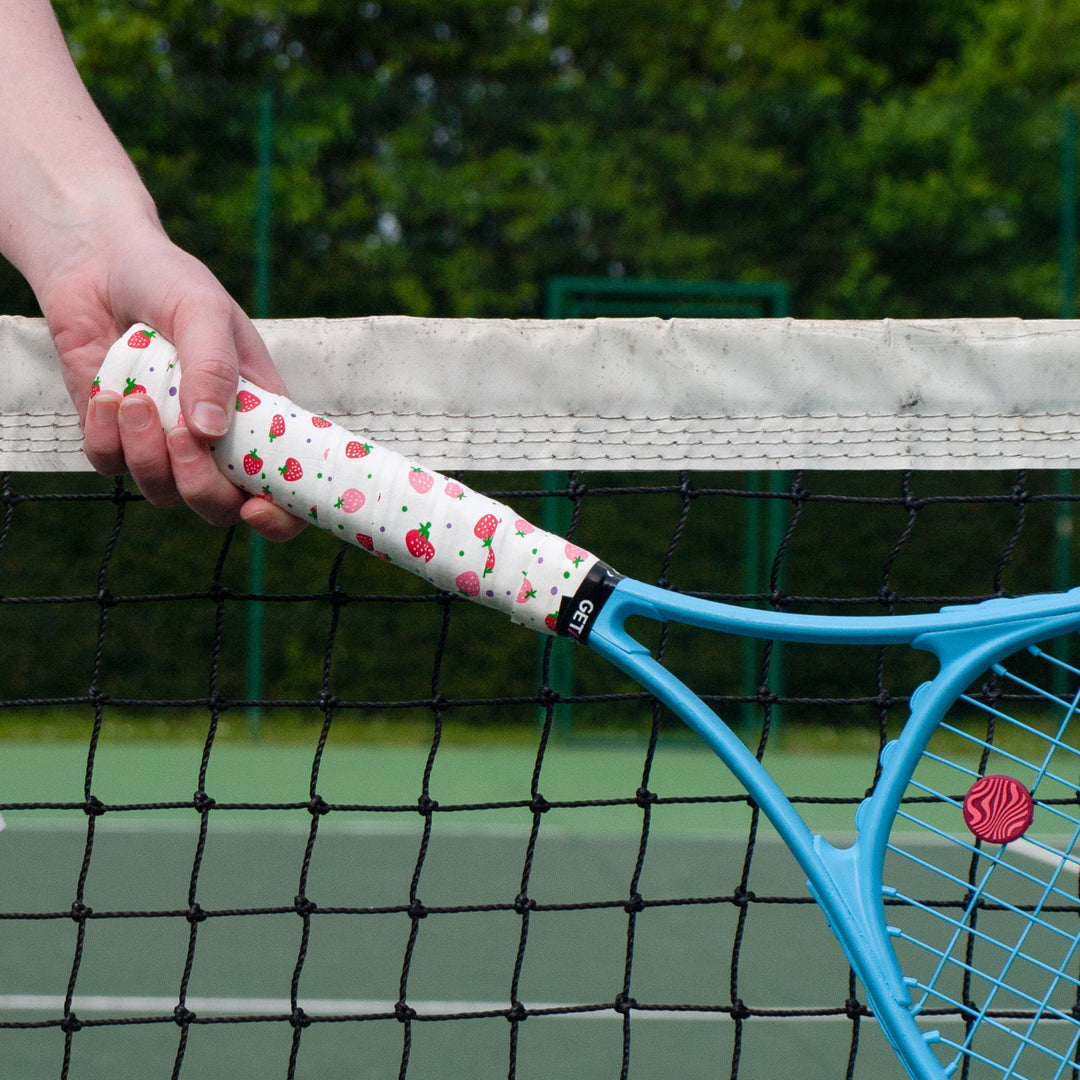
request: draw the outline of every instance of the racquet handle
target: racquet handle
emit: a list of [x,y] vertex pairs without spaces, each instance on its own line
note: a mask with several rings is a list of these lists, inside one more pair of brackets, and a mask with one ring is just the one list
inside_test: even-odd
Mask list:
[[[210,448],[222,472],[242,490],[266,498],[327,531],[429,581],[439,589],[464,596],[507,613],[514,622],[554,635],[563,597],[572,597],[598,560],[564,538],[537,528],[503,505],[301,407],[282,395],[272,394],[240,378],[231,430]],[[164,430],[183,423],[179,399],[180,369],[175,346],[150,328],[139,323],[110,349],[90,393],[108,390],[122,394],[145,393],[156,403]]]

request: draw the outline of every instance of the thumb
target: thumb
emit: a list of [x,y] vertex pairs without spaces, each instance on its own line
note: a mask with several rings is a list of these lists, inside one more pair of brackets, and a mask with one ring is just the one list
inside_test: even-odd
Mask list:
[[207,439],[219,438],[228,431],[234,407],[239,373],[239,363],[235,336],[231,320],[226,318],[199,318],[178,329],[173,342],[177,349],[182,375],[180,386],[181,409],[186,424],[195,434]]

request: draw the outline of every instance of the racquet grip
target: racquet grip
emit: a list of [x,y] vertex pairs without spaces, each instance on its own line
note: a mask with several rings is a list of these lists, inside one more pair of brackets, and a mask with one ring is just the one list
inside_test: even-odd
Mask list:
[[[554,635],[563,597],[572,597],[598,560],[564,538],[537,528],[502,504],[363,438],[279,395],[270,393],[240,378],[231,430],[210,447],[221,471],[242,490],[266,498],[335,535],[425,579],[441,590],[462,595],[508,614],[514,622]],[[121,394],[146,393],[156,404],[165,431],[184,422],[180,410],[180,366],[174,345],[148,327],[137,323],[109,351],[90,393],[108,390]]]

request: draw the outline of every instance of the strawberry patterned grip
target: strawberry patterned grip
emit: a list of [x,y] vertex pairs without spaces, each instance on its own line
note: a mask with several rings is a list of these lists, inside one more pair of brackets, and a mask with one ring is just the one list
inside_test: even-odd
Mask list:
[[[504,505],[368,441],[278,395],[270,394],[241,378],[230,432],[211,447],[221,471],[240,488],[268,499],[341,538],[422,577],[443,591],[459,594],[508,613],[513,621],[544,633],[580,633],[580,627],[571,625],[572,600],[582,585],[587,592],[605,591],[610,574],[592,555],[561,537],[538,529]],[[155,401],[164,430],[183,423],[179,403],[180,369],[174,345],[141,323],[111,347],[90,392],[145,393]]]

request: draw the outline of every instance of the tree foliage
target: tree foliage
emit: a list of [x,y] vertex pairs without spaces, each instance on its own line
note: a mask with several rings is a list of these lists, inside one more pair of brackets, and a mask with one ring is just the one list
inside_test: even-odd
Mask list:
[[[556,274],[786,281],[796,315],[823,317],[1053,315],[1059,312],[1059,170],[1063,114],[1078,102],[1080,2],[1027,6],[1007,0],[920,0],[900,6],[887,0],[692,0],[663,4],[633,0],[406,0],[321,4],[311,0],[57,0],[56,6],[81,72],[143,172],[172,235],[207,261],[244,303],[251,303],[257,99],[264,89],[275,95],[273,314],[288,316],[387,313],[489,317],[539,314],[546,280]],[[30,303],[9,273],[0,285],[19,311]]]

